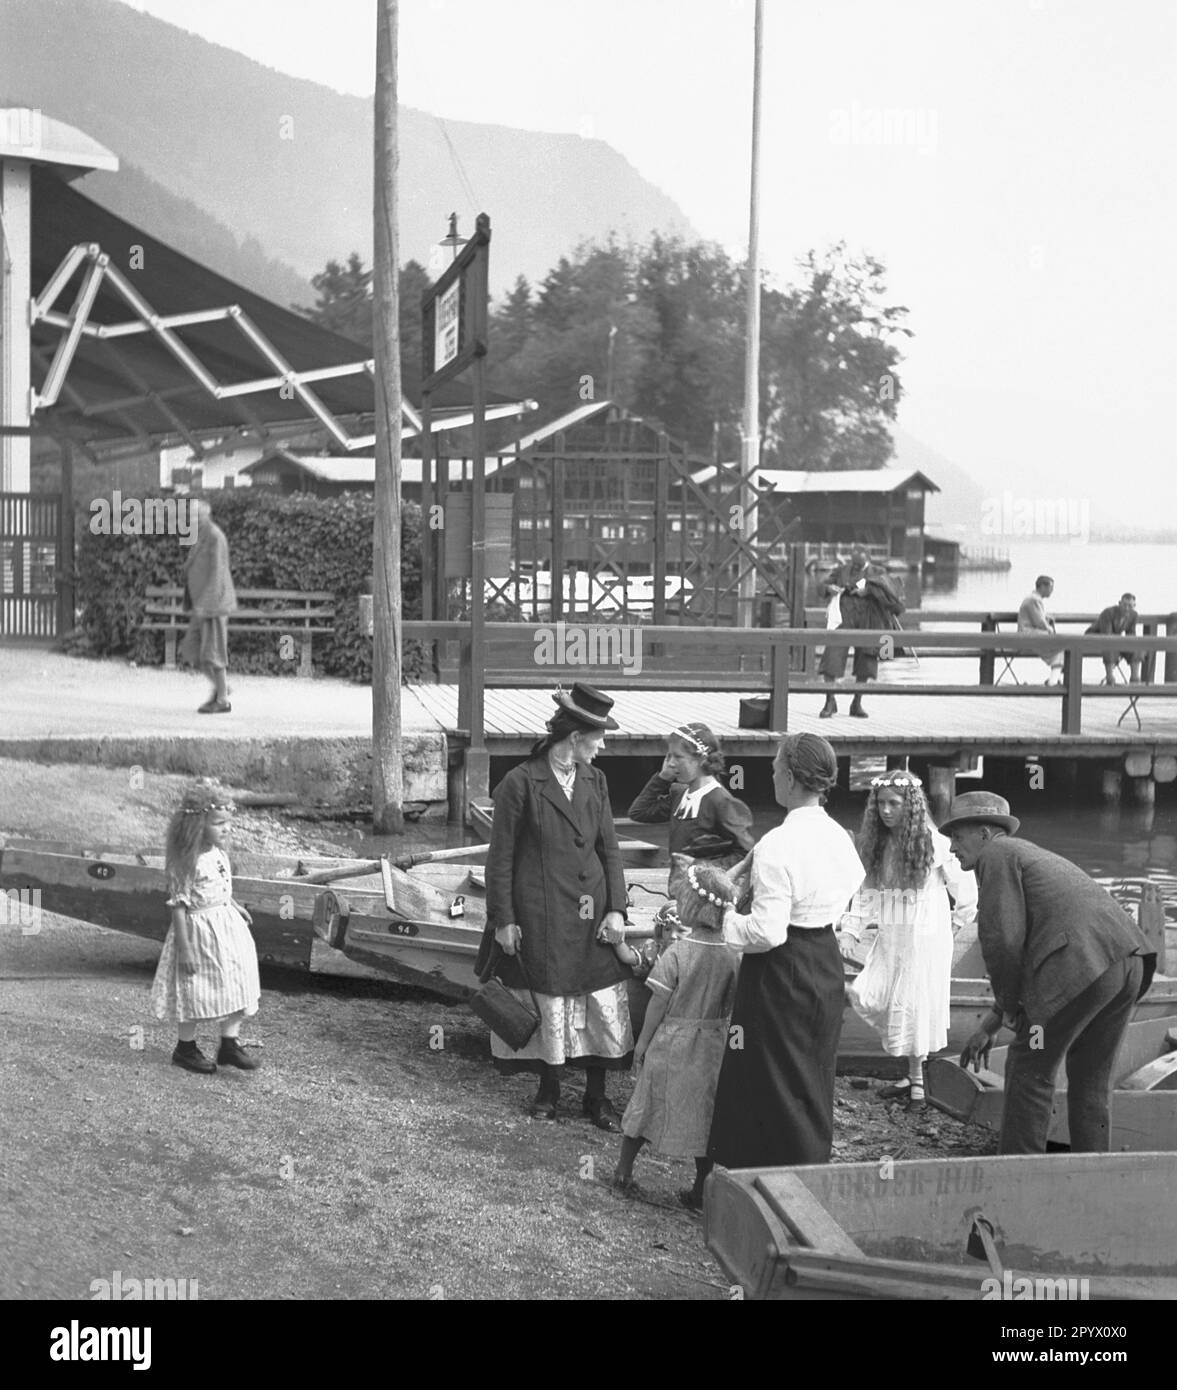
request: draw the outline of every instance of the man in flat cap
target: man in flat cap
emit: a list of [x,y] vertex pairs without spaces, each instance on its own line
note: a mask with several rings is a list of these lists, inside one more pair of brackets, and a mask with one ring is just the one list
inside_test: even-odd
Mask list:
[[1045,1153],[1058,1070],[1065,1058],[1071,1151],[1108,1152],[1110,1144],[1110,1111],[1114,1064],[1134,1006],[1150,985],[1157,959],[1137,925],[1115,899],[1072,862],[1015,836],[1020,824],[1003,798],[987,792],[971,792],[956,798],[942,827],[963,870],[975,870],[978,887],[977,935],[997,1003],[965,1046],[960,1065],[981,1068],[1003,1023],[1016,1031],[1006,1065],[1004,1110],[999,1145],[1001,1154]]

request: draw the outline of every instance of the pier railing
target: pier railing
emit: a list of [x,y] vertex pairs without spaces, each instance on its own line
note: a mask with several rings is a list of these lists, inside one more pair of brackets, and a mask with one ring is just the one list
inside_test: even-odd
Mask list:
[[[673,626],[554,623],[485,623],[486,649],[473,653],[468,623],[405,621],[404,637],[429,642],[456,642],[459,646],[459,727],[468,731],[482,728],[485,688],[550,686],[582,679],[611,689],[734,690],[769,695],[768,728],[787,732],[790,694],[857,693],[888,696],[919,695],[1054,699],[1060,703],[1061,734],[1081,734],[1083,700],[1112,698],[1126,703],[1177,695],[1177,614],[1164,616],[1165,635],[1142,636],[994,632],[918,632],[918,642],[907,641],[914,629],[885,633],[861,630],[700,628]],[[823,683],[806,673],[817,647],[854,647],[885,655],[914,644],[926,655],[952,654],[977,657],[983,673],[997,654],[1041,658],[1044,652],[1063,652],[1062,684],[1049,686],[930,682]],[[1165,680],[1112,686],[1082,684],[1082,659],[1111,657],[1121,652],[1139,653],[1142,659],[1165,653]],[[965,614],[921,614],[926,621],[960,622]],[[1005,615],[966,615],[1002,621]],[[798,654],[805,652],[811,660],[798,663]]]

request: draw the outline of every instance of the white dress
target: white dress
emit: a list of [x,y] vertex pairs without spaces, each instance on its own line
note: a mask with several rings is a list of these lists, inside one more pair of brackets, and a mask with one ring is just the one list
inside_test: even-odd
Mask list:
[[[879,925],[861,973],[848,991],[854,1010],[879,1033],[884,1052],[891,1056],[928,1056],[947,1046],[954,930],[976,920],[977,888],[974,874],[961,868],[946,837],[933,830],[934,864],[922,888],[907,890],[862,887],[855,896],[849,914]],[[954,909],[949,902],[949,891],[955,901]]]
[[174,927],[169,928],[153,982],[151,997],[152,1010],[157,1018],[183,1022],[220,1019],[242,1011],[248,1016],[257,1013],[260,988],[256,948],[246,920],[232,902],[232,877],[228,859],[222,850],[211,848],[197,858],[192,889],[188,894],[168,899],[167,907],[182,906],[188,909],[189,936],[197,968],[192,975],[179,970]]

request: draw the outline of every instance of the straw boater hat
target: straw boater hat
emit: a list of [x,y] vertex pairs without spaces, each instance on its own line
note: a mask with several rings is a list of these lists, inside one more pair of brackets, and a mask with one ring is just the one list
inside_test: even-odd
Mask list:
[[557,704],[581,721],[592,727],[606,730],[619,729],[619,723],[608,715],[615,701],[602,692],[582,682],[574,682],[570,691],[558,690],[552,697]]
[[948,833],[954,825],[974,823],[1000,825],[1009,835],[1015,835],[1021,822],[1010,814],[1009,802],[992,792],[978,791],[964,794],[955,798],[950,805],[948,817],[939,828],[941,833]]

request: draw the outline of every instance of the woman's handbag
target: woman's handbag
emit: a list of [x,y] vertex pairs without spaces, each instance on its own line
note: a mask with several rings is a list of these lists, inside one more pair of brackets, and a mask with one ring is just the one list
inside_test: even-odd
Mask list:
[[521,952],[516,956],[527,988],[530,993],[534,1010],[515,996],[494,974],[501,948],[496,943],[484,975],[482,986],[470,1000],[470,1008],[500,1038],[516,1052],[526,1045],[540,1025],[540,1008],[523,964]]

